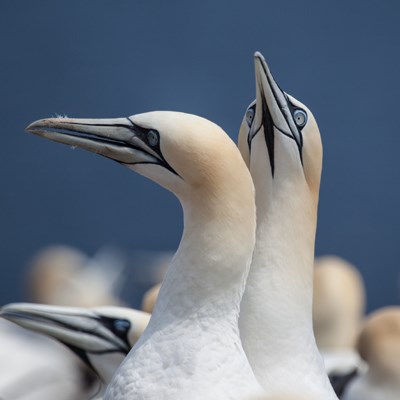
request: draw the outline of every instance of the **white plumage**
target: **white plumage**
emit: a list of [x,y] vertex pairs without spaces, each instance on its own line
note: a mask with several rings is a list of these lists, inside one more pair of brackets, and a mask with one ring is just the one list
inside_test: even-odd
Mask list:
[[275,82],[262,55],[256,52],[255,59],[257,97],[246,112],[239,135],[239,148],[250,169],[256,189],[257,223],[257,236],[253,259],[240,312],[240,330],[244,348],[257,378],[269,395],[289,393],[312,396],[324,399],[336,399],[324,368],[323,362],[316,345],[312,325],[312,294],[314,249],[319,189],[322,161],[322,148],[319,130],[311,111],[300,102],[283,92]]
[[107,391],[105,399],[121,400],[134,398],[143,399],[241,399],[261,391],[241,346],[238,328],[239,308],[254,246],[255,234],[255,218],[254,189],[251,177],[235,145],[219,127],[200,117],[172,112],[154,112],[115,120],[88,120],[54,119],[37,121],[28,128],[32,132],[56,141],[84,148],[117,160],[175,193],[182,204],[184,215],[184,231],[179,248],[165,277],[153,315],[147,328],[119,369]]

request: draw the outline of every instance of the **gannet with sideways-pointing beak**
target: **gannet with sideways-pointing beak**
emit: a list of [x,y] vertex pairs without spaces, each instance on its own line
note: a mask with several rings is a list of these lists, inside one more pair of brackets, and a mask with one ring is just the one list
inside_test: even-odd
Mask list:
[[117,372],[107,390],[105,398],[110,400],[147,399],[208,399],[229,400],[240,399],[261,392],[241,345],[238,327],[239,308],[255,242],[255,222],[254,186],[249,172],[235,144],[218,126],[200,117],[176,112],[151,112],[126,118],[112,119],[47,119],[38,121],[27,127],[28,131],[55,141],[82,148],[115,160],[158,183],[173,192],[182,204],[184,216],[184,230],[180,244],[164,279],[155,308],[147,328]]
[[103,391],[110,382],[113,375],[125,357],[137,341],[147,325],[150,318],[150,314],[140,311],[122,307],[110,307],[82,308],[57,306],[28,303],[14,303],[1,307],[0,316],[25,328],[48,336],[59,341],[71,349],[95,374],[99,378],[101,385],[97,395],[102,395]]
[[312,299],[314,252],[318,201],[322,161],[322,147],[320,135],[316,122],[310,110],[301,103],[281,90],[275,81],[262,55],[255,53],[256,90],[256,100],[248,107],[239,132],[239,148],[251,171],[256,191],[257,222],[256,245],[240,313],[239,325],[243,346],[256,376],[268,394],[308,394],[310,398],[336,399],[324,368],[324,364],[316,346],[312,324]]

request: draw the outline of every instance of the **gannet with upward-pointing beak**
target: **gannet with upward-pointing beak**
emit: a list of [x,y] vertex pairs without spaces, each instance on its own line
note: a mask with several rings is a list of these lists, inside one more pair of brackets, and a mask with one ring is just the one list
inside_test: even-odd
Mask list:
[[98,396],[102,395],[105,388],[111,381],[113,375],[125,357],[137,341],[147,325],[150,318],[150,314],[140,311],[122,307],[107,307],[85,308],[69,307],[24,303],[13,303],[2,307],[0,311],[0,316],[30,330],[46,335],[59,341],[71,349],[95,374],[99,378],[101,386],[97,394]]
[[315,342],[312,323],[312,300],[314,249],[317,217],[317,209],[322,163],[322,147],[319,130],[312,114],[307,107],[281,90],[275,81],[262,55],[255,53],[256,88],[256,100],[247,109],[239,134],[239,147],[252,175],[256,191],[257,223],[256,244],[251,267],[241,307],[239,324],[243,346],[256,376],[268,394],[283,393],[304,394],[323,399],[336,399]]
[[256,222],[253,183],[249,172],[236,146],[218,126],[200,117],[176,112],[152,112],[119,119],[48,119],[37,121],[28,127],[29,131],[52,140],[86,149],[117,161],[160,184],[174,193],[182,204],[184,216],[184,230],[180,244],[164,279],[155,308],[147,328],[117,372],[105,395],[106,399],[120,400],[141,399],[242,399],[261,391],[241,345],[238,327],[239,308],[254,247]]

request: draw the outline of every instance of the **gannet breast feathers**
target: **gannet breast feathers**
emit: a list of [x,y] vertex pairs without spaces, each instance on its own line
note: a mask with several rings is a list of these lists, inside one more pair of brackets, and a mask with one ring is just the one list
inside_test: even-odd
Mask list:
[[249,172],[236,146],[220,127],[202,118],[187,114],[171,112],[153,112],[130,117],[108,120],[47,119],[35,122],[28,127],[29,131],[56,141],[77,146],[113,159],[149,178],[171,191],[180,199],[184,213],[184,231],[180,245],[164,279],[154,311],[147,328],[117,372],[106,393],[105,399],[121,400],[136,397],[144,399],[217,398],[221,400],[241,399],[261,391],[242,348],[237,323],[240,304],[255,242],[255,219],[254,186]]

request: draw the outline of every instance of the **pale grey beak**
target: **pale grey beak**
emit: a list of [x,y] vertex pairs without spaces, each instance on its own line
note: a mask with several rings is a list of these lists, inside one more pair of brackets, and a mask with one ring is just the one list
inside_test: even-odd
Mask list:
[[146,130],[136,125],[128,118],[104,119],[83,119],[61,118],[49,118],[36,121],[29,125],[26,130],[31,133],[44,137],[53,141],[63,143],[74,147],[78,147],[114,160],[124,164],[140,164],[144,163],[163,164],[162,157],[153,149],[148,146],[143,139]]
[[25,328],[39,333],[44,334],[57,340],[69,347],[80,357],[86,362],[84,355],[91,354],[120,353],[125,355],[130,351],[131,347],[128,341],[128,332],[130,328],[130,323],[126,320],[115,319],[103,316],[90,309],[45,305],[26,303],[12,303],[1,308],[0,316]]
[[249,134],[249,144],[262,127],[264,132],[272,170],[274,174],[274,152],[275,134],[280,133],[294,140],[298,147],[301,155],[302,140],[302,136],[293,118],[293,107],[287,95],[279,86],[274,79],[266,62],[261,53],[256,52],[254,56],[256,81],[256,110],[254,118],[255,122]]

